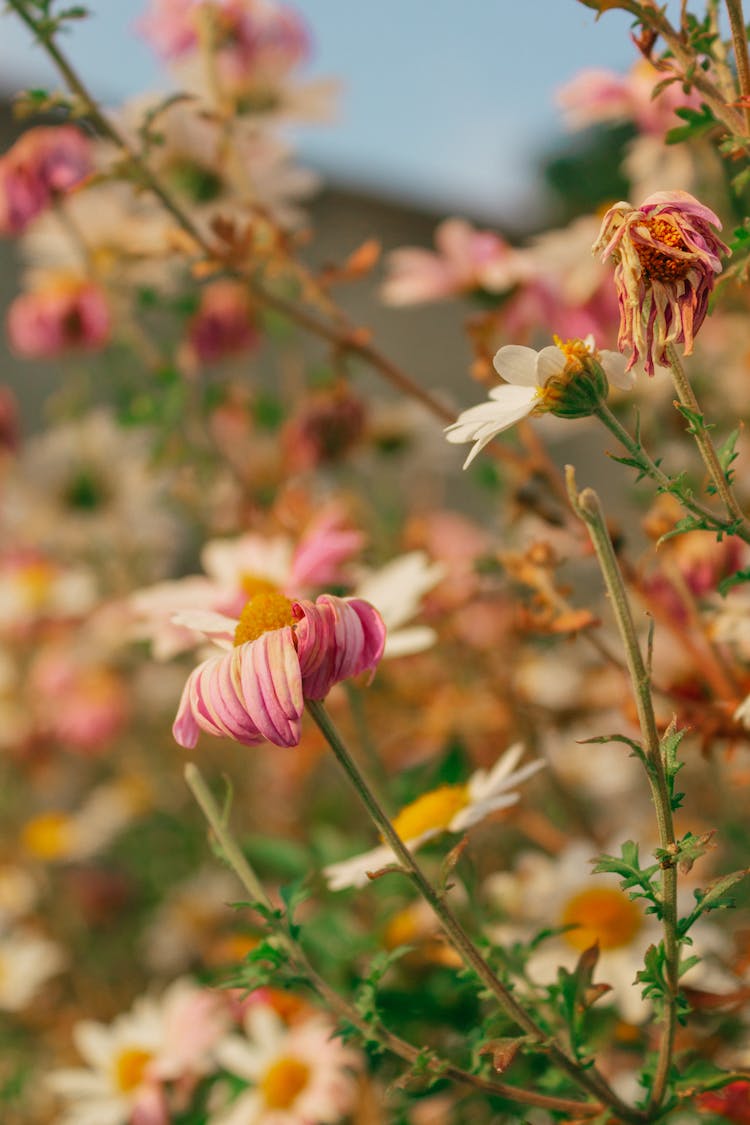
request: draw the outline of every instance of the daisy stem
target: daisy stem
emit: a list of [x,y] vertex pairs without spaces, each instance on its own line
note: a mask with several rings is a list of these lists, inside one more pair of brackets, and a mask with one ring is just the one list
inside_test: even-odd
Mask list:
[[[365,1018],[318,974],[301,945],[287,932],[280,919],[276,921],[276,909],[257,874],[247,860],[228,827],[226,819],[197,767],[189,762],[184,771],[186,782],[207,820],[223,854],[225,860],[253,901],[263,907],[268,923],[298,969],[332,1012],[358,1030],[366,1041],[376,1040],[381,1046],[411,1065],[421,1062],[424,1056],[420,1049],[391,1032],[381,1024]],[[432,1054],[427,1065],[437,1078],[445,1077],[482,1092],[519,1103],[569,1114],[575,1117],[596,1116],[602,1112],[602,1105],[548,1095],[493,1081],[468,1072]]]
[[705,423],[698,401],[682,365],[678,352],[673,344],[667,344],[666,352],[680,405],[684,408],[689,421],[688,431],[694,438],[715,490],[725,506],[733,524],[747,532],[747,521],[730,487]]
[[467,965],[495,998],[506,1015],[511,1019],[576,1083],[612,1108],[623,1122],[641,1122],[643,1116],[622,1102],[594,1067],[584,1069],[551,1038],[548,1032],[533,1019],[517,1001],[508,987],[502,983],[463,927],[441,893],[433,886],[392,824],[342,740],[321,701],[306,700],[307,709],[318,726],[375,824],[390,847],[402,867],[432,910],[451,943]]
[[[733,42],[735,60],[741,95],[746,99],[750,99],[750,57],[748,53],[747,33],[741,0],[726,0],[726,7],[729,19]],[[746,131],[750,135],[750,104],[744,106]]]
[[709,529],[737,535],[745,541],[750,543],[750,529],[744,526],[738,528],[736,518],[727,520],[695,500],[683,490],[676,488],[675,483],[651,458],[640,443],[622,425],[606,403],[601,402],[594,413],[599,419],[629,453],[641,473],[655,482],[660,491],[675,496],[686,511],[711,525]]
[[[597,494],[589,487],[578,493],[573,466],[567,466],[566,475],[571,505],[586,526],[600,566],[623,645],[634,693],[646,760],[646,770],[656,814],[660,847],[665,853],[677,852],[674,830],[671,799],[652,699],[650,677],[643,659],[624,581]],[[677,1022],[677,1005],[679,986],[679,944],[677,938],[677,870],[675,864],[664,861],[662,868],[661,900],[667,988],[664,1005],[664,1024],[648,1106],[650,1111],[656,1111],[664,1100],[672,1060]]]

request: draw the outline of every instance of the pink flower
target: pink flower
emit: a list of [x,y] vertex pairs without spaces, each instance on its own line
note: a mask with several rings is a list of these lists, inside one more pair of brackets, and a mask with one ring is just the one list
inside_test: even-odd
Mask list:
[[52,358],[74,349],[94,351],[103,348],[109,339],[111,328],[111,315],[105,294],[98,286],[82,279],[66,276],[51,279],[39,288],[18,296],[12,303],[7,314],[7,330],[11,346],[18,354],[31,358]]
[[252,349],[258,345],[259,337],[246,287],[233,281],[217,281],[202,289],[200,304],[197,311],[188,324],[188,338],[190,349],[200,363],[211,364]]
[[79,129],[71,125],[52,127],[36,127],[27,131],[0,160],[0,234],[19,234],[41,212],[51,204],[55,195],[69,191],[87,177],[93,169],[91,144]]
[[277,593],[260,593],[248,602],[238,621],[215,614],[187,613],[177,618],[177,622],[202,631],[226,651],[205,661],[191,673],[183,692],[173,730],[176,741],[187,749],[195,746],[200,730],[250,746],[267,740],[279,746],[298,745],[301,735],[301,720],[305,699],[322,700],[334,684],[377,666],[385,645],[385,627],[379,613],[365,600],[322,595],[315,601],[292,601]]
[[700,110],[701,98],[696,89],[685,94],[680,81],[673,81],[654,96],[655,86],[664,79],[664,75],[643,59],[633,67],[627,76],[603,69],[588,69],[581,72],[558,92],[557,99],[570,125],[578,129],[601,122],[632,120],[642,133],[661,137],[670,129],[681,124],[675,110],[684,107]]
[[494,232],[478,230],[465,220],[453,217],[440,224],[435,233],[436,252],[414,247],[406,247],[393,251],[388,257],[389,275],[380,291],[384,302],[391,305],[405,305],[441,299],[478,289],[501,292],[510,288],[526,275],[524,254],[514,249]]
[[32,692],[39,701],[39,722],[45,734],[59,740],[70,748],[84,754],[94,755],[103,751],[122,730],[127,721],[129,710],[129,699],[122,680],[110,669],[103,665],[84,663],[72,656],[69,651],[61,646],[41,651],[32,666],[29,679]]
[[683,343],[685,356],[691,354],[695,335],[705,318],[716,276],[722,269],[721,256],[729,250],[712,230],[722,226],[715,213],[686,192],[678,191],[653,193],[637,210],[626,202],[618,202],[606,213],[594,250],[615,261],[615,281],[620,309],[620,328],[618,344],[621,351],[632,350],[628,370],[641,360],[648,375],[653,375],[655,364],[667,365],[666,347],[671,344]]
[[148,13],[140,22],[140,30],[159,54],[168,59],[180,59],[197,49],[200,44],[202,23],[211,27],[218,70],[221,80],[234,90],[258,84],[259,80],[278,79],[307,58],[310,48],[309,36],[305,25],[294,11],[282,5],[251,0],[153,0]]

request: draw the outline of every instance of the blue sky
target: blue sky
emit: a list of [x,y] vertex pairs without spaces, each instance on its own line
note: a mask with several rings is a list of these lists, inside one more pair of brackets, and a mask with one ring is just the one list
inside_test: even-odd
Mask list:
[[[317,49],[314,72],[338,76],[343,84],[340,115],[335,124],[308,130],[298,138],[301,154],[323,172],[352,185],[424,203],[442,211],[460,210],[480,218],[515,221],[535,206],[534,160],[564,132],[553,102],[555,89],[584,66],[605,66],[624,71],[635,58],[635,50],[629,40],[629,19],[622,12],[610,12],[597,21],[594,13],[574,0],[298,0],[296,7],[304,13],[312,29]],[[167,82],[148,49],[132,31],[141,5],[130,0],[89,0],[92,16],[67,37],[69,51],[97,92],[112,103],[145,88],[163,87]],[[0,76],[10,89],[26,83],[54,84],[38,48],[33,47],[13,16],[0,17]]]

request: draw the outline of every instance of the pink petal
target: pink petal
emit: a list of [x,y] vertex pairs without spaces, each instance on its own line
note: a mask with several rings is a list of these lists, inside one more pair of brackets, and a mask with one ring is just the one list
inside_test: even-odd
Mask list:
[[239,647],[241,685],[246,711],[265,738],[277,745],[290,746],[298,744],[301,736],[301,717],[304,707],[301,672],[290,626],[265,633],[255,640]]

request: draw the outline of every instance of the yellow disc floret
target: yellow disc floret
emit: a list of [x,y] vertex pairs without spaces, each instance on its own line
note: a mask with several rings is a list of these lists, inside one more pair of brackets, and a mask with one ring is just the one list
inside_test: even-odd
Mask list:
[[301,1060],[290,1056],[278,1059],[271,1065],[263,1076],[259,1084],[266,1106],[270,1109],[289,1109],[308,1083],[310,1076],[310,1067]]
[[410,841],[431,830],[444,830],[448,828],[455,815],[469,803],[469,795],[467,785],[445,785],[426,793],[402,809],[393,820],[393,827],[403,840]]
[[138,1087],[143,1081],[147,1065],[153,1059],[153,1053],[139,1048],[127,1048],[117,1056],[114,1066],[114,1078],[116,1089],[122,1093],[127,1093]]
[[614,888],[601,886],[585,889],[574,895],[565,906],[561,921],[563,925],[572,925],[576,927],[565,933],[565,939],[573,948],[582,951],[597,943],[602,950],[613,949],[628,945],[639,932],[642,925],[642,915],[637,905],[622,892]]
[[243,572],[240,578],[240,587],[249,600],[260,594],[263,593],[279,593],[278,587],[270,578],[250,572]]
[[257,594],[248,601],[241,614],[234,635],[234,645],[238,646],[257,639],[264,633],[293,625],[295,621],[292,610],[292,601],[278,592],[266,592]]
[[579,338],[575,338],[564,341],[558,336],[554,335],[553,340],[556,347],[562,352],[566,359],[566,365],[565,372],[572,373],[582,370],[584,361],[592,355],[591,351],[585,342]]
[[72,823],[69,815],[61,811],[51,811],[34,817],[25,824],[21,833],[21,843],[25,850],[37,858],[43,860],[55,860],[68,857],[72,840]]

